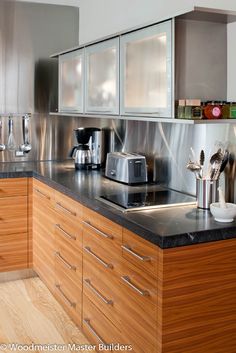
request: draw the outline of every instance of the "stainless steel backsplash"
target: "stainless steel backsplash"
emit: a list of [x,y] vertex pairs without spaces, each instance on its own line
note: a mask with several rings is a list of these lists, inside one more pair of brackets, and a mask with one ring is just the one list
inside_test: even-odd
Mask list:
[[[7,1],[0,1],[0,108],[2,113],[8,112],[21,114],[28,112],[32,113],[30,121],[30,141],[33,147],[31,152],[23,157],[15,157],[15,153],[9,152],[0,152],[0,162],[43,160],[63,160],[68,158],[68,153],[74,143],[73,129],[84,126],[104,128],[106,132],[106,150],[139,152],[147,157],[149,181],[165,184],[174,189],[195,194],[195,180],[194,175],[186,170],[186,164],[189,158],[190,146],[194,149],[198,159],[201,149],[204,149],[208,160],[213,148],[215,141],[229,142],[229,151],[236,156],[236,124],[192,125],[133,121],[113,119],[83,118],[56,116],[51,116],[47,113],[57,107],[57,61],[48,57],[53,53],[74,46],[78,44],[78,9],[65,6],[60,6]],[[235,173],[236,167],[235,162],[227,167],[226,172],[221,178],[221,184],[226,187],[227,200],[236,202],[236,196]],[[14,132],[17,145],[22,143],[21,117],[14,117]],[[2,141],[7,144],[8,132],[8,117],[2,117],[3,124]]]

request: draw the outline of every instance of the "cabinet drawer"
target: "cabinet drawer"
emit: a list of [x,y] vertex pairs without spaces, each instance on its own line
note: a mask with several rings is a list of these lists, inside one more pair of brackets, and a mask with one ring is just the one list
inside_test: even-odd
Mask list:
[[19,233],[17,234],[5,235],[1,235],[0,240],[0,271],[3,272],[17,270],[22,269],[26,269],[28,266],[28,257],[27,253],[28,249],[27,238],[27,233]]
[[135,234],[123,228],[122,252],[122,256],[126,259],[145,271],[149,274],[150,273],[157,277],[158,263],[158,248],[149,242],[144,240]]
[[39,206],[40,204],[43,208],[45,206],[49,207],[53,207],[54,195],[54,189],[35,179],[33,181],[33,207],[35,207],[37,211],[38,204]]
[[40,234],[42,239],[45,243],[46,248],[48,243],[51,247],[54,247],[54,236],[55,222],[54,213],[53,209],[52,209],[48,207],[42,207],[42,205],[39,205],[39,207],[35,208],[33,212],[33,243],[37,237],[36,237],[34,233],[36,232]]
[[26,178],[12,178],[14,179],[9,178],[7,179],[0,179],[0,198],[10,197],[15,196],[25,196],[27,195],[27,191],[28,179]]
[[77,222],[81,222],[82,214],[82,205],[78,202],[75,201],[70,198],[59,192],[55,191],[55,202],[54,206],[55,210],[64,220],[64,222],[73,222],[76,226]]
[[0,198],[0,236],[8,234],[23,233],[27,233],[27,223],[28,213],[27,200],[27,196],[20,196],[16,197]]
[[157,284],[152,277],[146,274],[139,268],[129,263],[124,259],[121,268],[120,283],[121,293],[119,302],[122,324],[122,328],[124,331],[124,335],[127,331],[130,334],[126,337],[133,337],[132,343],[135,344],[134,351],[137,352],[154,352],[153,348],[155,344],[156,329],[157,311]]
[[105,268],[99,267],[94,264],[94,260],[85,253],[83,260],[83,293],[92,301],[94,305],[98,308],[116,325],[120,328],[120,317],[118,307],[120,296],[120,287],[118,279],[117,279],[110,275],[109,271]]
[[64,217],[56,213],[54,228],[55,239],[57,239],[61,242],[63,242],[72,248],[76,248],[78,250],[82,251],[82,226],[81,221],[76,222],[76,224],[67,220],[66,222],[65,217]]
[[[122,227],[116,224],[104,217],[84,207],[83,222],[83,228],[84,234],[88,234],[91,237],[99,241],[100,245],[107,249],[112,250],[115,245],[120,248],[122,241]],[[114,252],[117,253],[117,250]]]
[[81,283],[75,284],[68,275],[64,271],[61,266],[58,266],[55,262],[55,288],[54,292],[56,297],[61,304],[68,313],[70,317],[74,320],[77,325],[81,326],[81,308],[82,294]]
[[116,274],[118,270],[120,261],[120,257],[118,256],[114,256],[114,251],[110,251],[110,248],[106,249],[100,246],[99,242],[97,239],[96,242],[93,238],[92,239],[88,233],[84,233],[83,236],[83,256],[89,259],[93,262],[93,266],[97,267],[99,269],[104,269],[111,276],[116,276]]
[[83,332],[88,338],[91,343],[96,345],[96,350],[99,352],[112,352],[112,349],[109,349],[108,345],[113,343],[113,345],[119,343],[124,343],[120,333],[116,327],[99,311],[85,295],[83,295]]
[[66,242],[65,243],[63,238],[56,237],[55,240],[55,249],[54,253],[55,265],[55,269],[56,269],[60,268],[60,272],[61,271],[67,276],[77,285],[82,283],[82,252],[74,248],[69,244],[69,246]]

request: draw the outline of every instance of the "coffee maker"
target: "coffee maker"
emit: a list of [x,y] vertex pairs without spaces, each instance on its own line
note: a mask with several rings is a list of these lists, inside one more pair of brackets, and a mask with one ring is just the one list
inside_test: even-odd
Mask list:
[[102,164],[104,159],[103,144],[103,131],[98,128],[84,128],[82,127],[74,130],[75,135],[78,145],[73,147],[70,153],[70,157],[75,159],[75,168],[79,170],[99,169]]

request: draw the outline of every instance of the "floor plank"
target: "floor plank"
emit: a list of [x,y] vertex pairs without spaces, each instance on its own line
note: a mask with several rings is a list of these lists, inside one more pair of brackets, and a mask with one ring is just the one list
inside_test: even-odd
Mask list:
[[[88,344],[87,339],[70,319],[51,294],[47,288],[39,278],[34,278],[0,283],[0,343],[10,344],[14,343],[31,345],[32,343],[39,344],[75,344],[79,345]],[[71,352],[71,350],[66,348],[63,352]],[[85,353],[90,350],[84,350]],[[8,352],[7,348],[4,352]]]

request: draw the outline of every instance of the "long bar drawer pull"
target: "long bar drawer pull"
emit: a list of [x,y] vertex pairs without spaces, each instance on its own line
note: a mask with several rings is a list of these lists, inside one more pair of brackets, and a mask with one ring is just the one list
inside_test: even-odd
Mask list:
[[62,203],[56,202],[56,207],[60,208],[61,210],[71,215],[76,216],[76,213],[72,211],[67,208],[66,208],[62,205],[60,204]]
[[134,251],[130,246],[126,245],[123,245],[120,247],[131,255],[133,255],[133,256],[141,261],[146,262],[151,261],[151,258],[148,256],[142,256]]
[[55,252],[55,256],[65,265],[68,269],[73,270],[75,271],[76,269],[76,267],[71,265],[61,256],[60,252]]
[[113,301],[108,299],[104,296],[94,287],[89,279],[85,279],[84,281],[91,290],[106,304],[109,305],[113,305]]
[[67,303],[68,305],[74,308],[76,307],[76,303],[70,301],[67,297],[63,292],[61,289],[61,286],[58,284],[55,285],[58,290],[60,294]]
[[121,279],[129,286],[135,291],[142,296],[148,296],[151,294],[146,290],[142,290],[133,284],[129,277],[127,276],[122,276]]
[[76,240],[76,237],[70,234],[63,229],[60,225],[61,224],[56,224],[55,227],[64,235],[68,238],[72,240]]
[[94,329],[90,323],[90,319],[84,319],[83,322],[88,328],[90,331],[97,339],[101,344],[106,345],[102,339]]
[[113,236],[105,233],[101,231],[92,225],[88,222],[87,221],[83,221],[83,225],[84,224],[90,228],[103,237],[109,239],[113,239]]
[[50,196],[47,195],[38,189],[35,188],[34,190],[40,195],[45,198],[49,200],[50,200]]
[[104,261],[92,251],[91,251],[90,247],[86,247],[88,246],[84,247],[84,250],[91,255],[100,263],[106,268],[108,268],[113,269],[113,265],[109,263],[107,263]]

